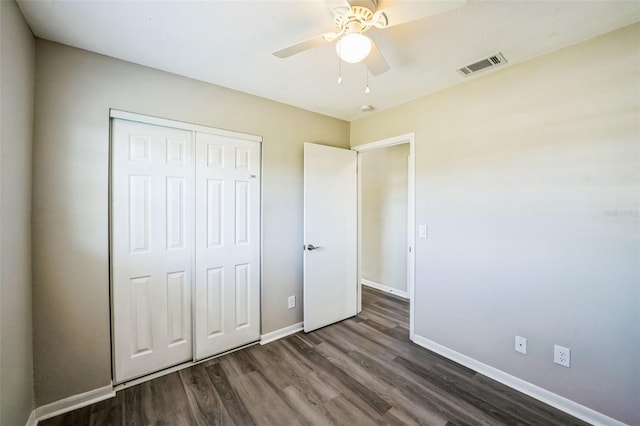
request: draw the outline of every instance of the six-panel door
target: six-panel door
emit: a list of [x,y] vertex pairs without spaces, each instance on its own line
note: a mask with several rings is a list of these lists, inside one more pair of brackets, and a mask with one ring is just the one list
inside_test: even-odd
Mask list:
[[196,224],[195,295],[195,358],[199,359],[258,340],[260,333],[259,317],[260,287],[260,143],[198,132],[196,136]]
[[112,133],[113,166],[112,173],[112,269],[115,352],[115,380],[120,382],[190,360],[192,356],[191,299],[192,264],[194,237],[193,208],[193,189],[194,185],[192,133],[187,131],[120,120],[113,120]]
[[[112,280],[115,368],[115,381],[119,383],[197,358],[201,359],[259,339],[260,221],[260,143],[118,119],[113,119],[112,130]],[[194,304],[190,298],[195,292]]]

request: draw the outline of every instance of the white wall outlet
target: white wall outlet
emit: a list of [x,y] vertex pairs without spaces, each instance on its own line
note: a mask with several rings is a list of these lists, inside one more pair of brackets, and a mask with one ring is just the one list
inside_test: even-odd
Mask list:
[[423,238],[424,239],[428,238],[428,229],[427,225],[419,225],[418,228],[418,234],[419,238]]
[[554,345],[554,361],[555,363],[566,367],[570,367],[570,357],[571,349],[557,345]]
[[289,296],[288,299],[288,308],[291,309],[295,308],[296,304],[296,300],[295,296]]
[[517,336],[515,336],[515,351],[525,354],[527,353],[527,339],[523,337]]

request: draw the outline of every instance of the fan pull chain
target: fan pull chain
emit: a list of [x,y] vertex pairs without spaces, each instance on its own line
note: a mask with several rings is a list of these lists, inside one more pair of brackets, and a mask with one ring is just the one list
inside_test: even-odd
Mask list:
[[339,44],[338,46],[339,52],[338,57],[338,61],[339,65],[338,74],[337,84],[341,84],[342,83],[342,79],[341,70],[342,60],[340,56],[340,52],[341,48]]
[[369,72],[367,68],[365,66],[366,78],[366,84],[365,91],[364,89],[365,94],[369,94],[370,93],[369,82]]

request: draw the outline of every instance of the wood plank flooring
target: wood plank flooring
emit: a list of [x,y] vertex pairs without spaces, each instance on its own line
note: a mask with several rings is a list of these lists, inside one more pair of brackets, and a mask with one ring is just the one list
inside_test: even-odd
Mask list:
[[141,384],[118,392],[114,398],[40,422],[40,426],[77,425],[399,425],[585,425],[585,423],[410,342],[408,335],[408,302],[363,286],[363,310],[358,316],[308,334],[300,333],[263,346],[256,345]]

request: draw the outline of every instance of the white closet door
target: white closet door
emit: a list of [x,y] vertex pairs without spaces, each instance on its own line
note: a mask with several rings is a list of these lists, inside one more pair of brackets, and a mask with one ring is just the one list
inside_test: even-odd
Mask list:
[[112,277],[115,365],[115,379],[118,383],[192,359],[191,302],[191,276],[194,239],[193,216],[193,149],[192,132],[116,119],[112,123]]
[[259,321],[260,309],[260,143],[203,133],[196,133],[196,202],[195,339],[195,359],[201,359],[258,340],[260,333]]

